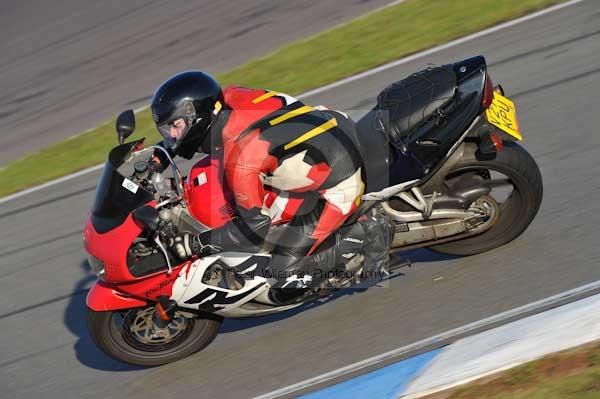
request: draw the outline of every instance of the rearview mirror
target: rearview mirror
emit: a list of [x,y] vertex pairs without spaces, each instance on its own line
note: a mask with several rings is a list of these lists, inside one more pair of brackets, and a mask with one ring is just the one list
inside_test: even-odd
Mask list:
[[154,231],[158,228],[159,220],[159,212],[154,208],[148,205],[138,208],[133,211],[133,218],[139,225],[152,231]]
[[130,136],[133,132],[135,128],[135,116],[133,110],[126,110],[121,113],[118,117],[116,121],[116,128],[119,144],[123,144],[126,138]]

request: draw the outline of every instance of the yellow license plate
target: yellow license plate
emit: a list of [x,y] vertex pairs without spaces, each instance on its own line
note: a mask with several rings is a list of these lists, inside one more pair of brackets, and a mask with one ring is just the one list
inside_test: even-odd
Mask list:
[[509,99],[494,91],[494,95],[492,103],[486,111],[486,115],[489,123],[499,128],[508,134],[514,137],[518,140],[522,140],[520,129],[516,114],[516,110],[513,102]]

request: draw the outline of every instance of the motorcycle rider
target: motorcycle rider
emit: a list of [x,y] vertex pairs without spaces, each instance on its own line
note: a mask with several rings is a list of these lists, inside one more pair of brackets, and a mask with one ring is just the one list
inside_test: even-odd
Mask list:
[[[278,303],[289,302],[311,285],[316,286],[334,271],[351,261],[362,262],[371,269],[386,267],[389,246],[390,224],[371,216],[365,216],[354,223],[344,226],[347,219],[359,206],[364,189],[364,169],[353,122],[341,113],[307,105],[288,95],[279,92],[231,86],[224,89],[208,74],[198,71],[187,71],[171,77],[159,87],[153,97],[151,108],[153,119],[164,140],[161,145],[172,154],[191,159],[197,151],[207,153],[221,160],[224,187],[232,192],[235,202],[233,220],[220,228],[198,234],[181,234],[172,231],[168,233],[169,247],[182,259],[228,250],[259,251],[270,245],[271,260],[265,272],[276,279],[271,299]],[[155,158],[163,169],[169,161],[158,151]]]

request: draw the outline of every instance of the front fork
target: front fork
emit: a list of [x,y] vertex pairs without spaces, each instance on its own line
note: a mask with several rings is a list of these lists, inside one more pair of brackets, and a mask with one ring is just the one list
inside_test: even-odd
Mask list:
[[162,329],[166,328],[173,318],[177,309],[177,303],[165,296],[159,296],[156,303],[152,319],[156,326]]

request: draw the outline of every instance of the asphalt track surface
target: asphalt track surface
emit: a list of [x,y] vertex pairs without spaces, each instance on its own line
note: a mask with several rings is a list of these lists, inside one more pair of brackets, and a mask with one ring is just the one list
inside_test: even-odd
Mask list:
[[289,42],[328,28],[387,4],[393,0],[301,0],[289,1],[267,0],[240,1],[178,0],[173,1],[157,0],[69,0],[49,3],[44,0],[6,0],[0,6],[0,86],[2,90],[0,101],[0,122],[3,132],[0,138],[0,165],[40,148],[93,127],[112,118],[122,110],[148,104],[154,89],[168,77],[183,70],[198,69],[216,72],[228,69]]
[[368,108],[381,87],[430,63],[440,64],[480,53],[486,54],[492,76],[516,102],[527,147],[541,167],[545,185],[545,198],[536,220],[522,236],[506,246],[481,255],[465,258],[444,257],[422,249],[405,255],[414,263],[388,285],[340,296],[326,304],[275,316],[243,320],[226,320],[217,339],[202,352],[174,364],[152,369],[138,369],[110,360],[92,345],[85,328],[85,293],[92,281],[82,249],[81,232],[85,213],[90,204],[98,174],[90,174],[1,205],[2,231],[0,237],[0,382],[3,397],[48,398],[247,397],[266,393],[392,349],[600,279],[599,225],[600,221],[600,137],[596,121],[600,104],[600,2],[586,1],[578,4],[468,42],[315,96],[307,101],[349,109]]

